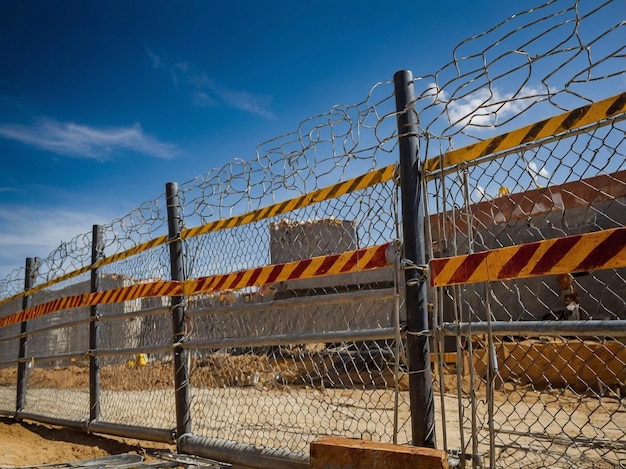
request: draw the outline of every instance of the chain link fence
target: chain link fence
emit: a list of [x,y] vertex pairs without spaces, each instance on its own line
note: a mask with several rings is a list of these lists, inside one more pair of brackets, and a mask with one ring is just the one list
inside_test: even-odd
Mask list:
[[[622,467],[626,461],[624,397],[626,391],[625,268],[594,267],[576,271],[574,241],[560,253],[553,249],[547,267],[540,267],[538,242],[624,228],[626,220],[626,166],[623,113],[594,115],[594,103],[618,95],[611,102],[622,103],[624,84],[624,38],[623,3],[550,2],[508,19],[485,34],[464,41],[454,51],[455,60],[431,76],[415,78],[417,110],[423,132],[421,140],[427,183],[432,258],[453,257],[518,246],[517,257],[506,257],[506,268],[518,272],[505,280],[454,282],[432,290],[436,339],[440,357],[438,381],[447,448],[457,450],[461,465],[497,467]],[[610,258],[609,249],[597,252],[583,240],[577,246],[588,255]],[[545,272],[541,275],[528,275],[530,271]],[[516,129],[524,129],[517,141]]]
[[[167,194],[148,202],[124,217],[72,239],[27,269],[16,269],[0,285],[0,412],[110,433],[166,441],[183,438],[182,449],[198,453],[212,447],[227,456],[260,447],[297,465],[306,463],[309,443],[319,436],[332,435],[403,444],[412,442],[406,338],[405,281],[397,239],[402,239],[397,163],[398,136],[393,82],[376,83],[364,101],[304,120],[293,132],[260,144],[255,159],[237,160],[178,186],[178,233],[172,237]],[[597,3],[553,0],[518,14],[455,47],[452,61],[432,74],[414,77],[415,100],[410,108],[418,117],[419,158],[423,163],[428,255],[433,260],[480,253],[625,227],[626,161],[624,150],[624,44],[623,1]],[[428,293],[435,399],[438,446],[450,451],[451,461],[465,467],[619,467],[625,464],[626,271],[621,267],[552,272],[497,281],[461,282],[431,288]],[[367,253],[383,245],[386,259],[371,269],[333,265],[350,253]],[[568,113],[614,96],[612,111]],[[172,272],[172,250],[179,243],[183,272]],[[27,321],[8,321],[23,310],[38,312]],[[553,117],[567,114],[573,122],[554,124]],[[282,278],[272,265],[295,269]],[[181,398],[188,413],[181,433]],[[517,129],[526,129],[521,140],[512,145]],[[182,305],[185,321],[172,320]],[[325,275],[306,275],[312,265]]]

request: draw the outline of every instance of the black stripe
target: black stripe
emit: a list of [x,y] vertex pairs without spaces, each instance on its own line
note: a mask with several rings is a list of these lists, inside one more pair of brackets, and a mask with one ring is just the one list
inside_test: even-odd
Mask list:
[[607,109],[606,115],[607,117],[611,116],[616,113],[620,112],[622,109],[626,104],[626,92],[620,94],[613,104]]
[[297,201],[296,202],[293,207],[292,211],[302,208],[305,204],[307,202],[308,198],[307,196],[301,196],[297,199],[293,199]]
[[495,151],[503,140],[510,134],[506,133],[499,136],[494,137],[492,140],[479,156],[479,157],[483,157],[490,154],[495,152]]
[[522,144],[530,142],[536,140],[537,136],[550,120],[551,119],[547,119],[534,124],[525,136],[520,143]]
[[587,114],[590,109],[592,105],[588,105],[571,111],[559,127],[559,131],[562,130],[568,130],[572,128],[577,122]]
[[358,177],[354,179],[354,181],[350,185],[346,193],[352,193],[363,181],[367,175],[367,174]]

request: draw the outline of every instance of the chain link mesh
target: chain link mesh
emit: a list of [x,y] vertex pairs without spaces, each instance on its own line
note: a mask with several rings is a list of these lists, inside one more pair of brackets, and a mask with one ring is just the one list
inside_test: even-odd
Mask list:
[[[441,364],[438,385],[445,394],[441,401],[447,448],[460,448],[459,464],[476,467],[618,467],[626,459],[624,405],[626,377],[626,334],[612,331],[600,337],[584,332],[585,322],[580,327],[582,336],[562,335],[550,330],[555,321],[625,320],[625,268],[620,268],[437,288],[435,304],[437,324],[488,324],[487,332],[441,336],[438,346],[442,352],[455,353],[456,359]],[[553,1],[511,17],[482,35],[466,40],[454,49],[454,60],[433,75],[415,78],[415,87],[423,90],[416,102],[422,130],[422,152],[425,158],[436,158],[446,153],[616,95],[623,91],[624,21],[619,2],[590,3]],[[428,186],[433,258],[460,255],[625,226],[626,183],[625,124],[622,115],[536,143],[530,140],[514,148],[432,172]],[[517,323],[516,332],[504,335],[490,332],[489,325],[504,321]],[[524,321],[547,321],[539,330],[524,327]]]
[[[187,335],[183,344],[188,356],[194,434],[302,452],[317,435],[337,435],[404,444],[411,441],[405,354],[399,330],[405,318],[399,272],[391,267],[363,273],[297,280],[185,298]],[[623,334],[587,335],[544,333],[521,329],[515,334],[445,334],[443,327],[434,327],[438,400],[437,440],[466,466],[613,467],[626,461],[624,407],[626,361]],[[515,15],[455,47],[452,60],[434,73],[414,78],[422,160],[440,160],[452,151],[612,96],[624,90],[623,4],[618,0],[599,3],[553,0]],[[561,135],[425,174],[431,257],[451,256],[625,226],[626,198],[624,123],[621,116]],[[204,225],[308,194],[397,161],[396,116],[392,83],[377,83],[362,103],[337,107],[302,122],[295,131],[260,144],[253,159],[234,161],[179,186],[184,228]],[[393,180],[256,221],[183,239],[185,278],[192,279],[374,246],[399,238],[397,187]],[[100,350],[94,351],[101,364],[101,421],[166,429],[175,427],[170,298],[159,297],[99,306]],[[473,324],[535,320],[625,320],[626,274],[623,268],[593,271],[561,279],[551,276],[440,288],[432,292],[434,326],[469,322]],[[89,307],[52,313],[29,322],[27,412],[76,421],[88,420]],[[167,242],[126,256],[122,254],[168,233],[165,195],[102,227],[104,261],[99,266],[100,290],[171,278]],[[38,263],[32,305],[89,292],[92,236],[85,233],[63,244]],[[0,328],[0,409],[14,409],[20,325]],[[22,309],[23,267],[0,281],[0,298],[13,298],[0,305],[0,319]]]

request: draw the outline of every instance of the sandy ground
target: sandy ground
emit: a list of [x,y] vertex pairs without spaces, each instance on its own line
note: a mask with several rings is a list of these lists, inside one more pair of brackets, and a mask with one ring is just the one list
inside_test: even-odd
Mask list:
[[11,419],[0,418],[0,467],[6,467],[66,462],[100,457],[115,454],[121,454],[128,453],[145,455],[146,450],[156,449],[173,450],[173,448],[163,444],[89,434],[76,430],[56,427],[30,422],[17,422]]
[[[305,451],[312,440],[319,436],[339,431],[343,436],[386,441],[393,432],[394,393],[391,389],[358,389],[315,387],[299,385],[300,367],[310,374],[309,363],[302,362],[296,367],[283,363],[270,369],[264,360],[247,357],[236,357],[236,366],[226,366],[222,363],[196,363],[191,373],[193,429],[197,435]],[[544,467],[549,463],[556,467],[612,467],[626,460],[626,402],[609,395],[602,398],[580,396],[569,391],[535,392],[527,387],[505,383],[494,395],[494,422],[497,466],[510,469]],[[162,444],[87,434],[76,430],[60,429],[28,422],[20,425],[8,419],[0,419],[0,467],[62,462],[132,452],[141,454],[146,448],[162,448]],[[146,367],[132,369],[122,365],[103,369],[101,402],[103,422],[174,428],[171,366],[153,363]],[[488,412],[484,384],[479,379],[475,386],[477,420],[472,423],[470,403],[467,397],[469,382],[463,382],[464,397],[460,400],[456,396],[455,375],[445,376],[444,399],[440,398],[436,389],[435,403],[438,447],[444,446],[443,422],[446,422],[448,448],[466,447],[488,458],[489,432]],[[88,371],[83,365],[58,369],[34,369],[29,377],[28,412],[81,421],[88,406]],[[0,406],[10,406],[15,399],[14,370],[0,370]],[[398,409],[399,428],[398,443],[406,443],[409,417],[408,392],[401,391]],[[375,381],[388,382],[388,377],[381,374],[369,378]],[[348,379],[345,375],[331,376],[335,381]]]

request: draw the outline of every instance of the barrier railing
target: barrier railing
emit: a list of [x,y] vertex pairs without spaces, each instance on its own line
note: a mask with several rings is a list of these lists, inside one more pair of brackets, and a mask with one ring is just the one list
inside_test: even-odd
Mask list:
[[625,247],[626,177],[621,8],[616,0],[597,4],[554,0],[519,13],[454,48],[452,61],[431,75],[396,74],[395,81],[376,84],[363,102],[307,119],[295,131],[261,144],[251,161],[238,160],[189,182],[168,185],[166,193],[122,218],[62,244],[46,258],[33,259],[0,282],[0,410],[1,414],[135,438],[175,442],[180,450],[253,467],[307,467],[309,443],[319,436],[332,435],[449,449],[450,462],[465,467],[619,466],[626,458],[623,412],[626,377]]

